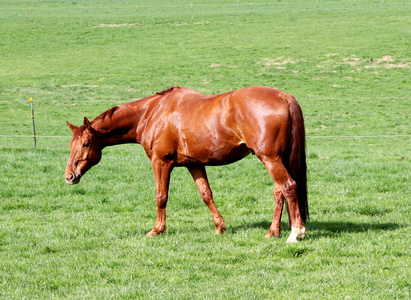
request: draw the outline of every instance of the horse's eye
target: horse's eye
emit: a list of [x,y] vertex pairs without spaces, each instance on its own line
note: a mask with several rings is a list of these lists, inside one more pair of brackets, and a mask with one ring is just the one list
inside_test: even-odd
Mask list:
[[83,148],[90,146],[89,145],[89,143],[85,143],[87,142],[83,143]]

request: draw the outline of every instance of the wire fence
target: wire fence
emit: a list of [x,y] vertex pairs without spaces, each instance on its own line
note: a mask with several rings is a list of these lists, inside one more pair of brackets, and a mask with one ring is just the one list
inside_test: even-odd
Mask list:
[[[382,135],[307,135],[306,138],[311,139],[377,139],[381,139],[410,138],[411,134],[386,134]],[[374,100],[376,99],[381,100],[389,100],[394,101],[399,99],[403,99],[407,100],[411,97],[403,96],[386,96],[388,97],[358,98],[328,98],[306,99],[299,99],[299,101],[334,101],[338,100],[343,101],[352,101],[356,102]],[[90,99],[76,99],[75,102],[94,103],[102,103],[102,102],[115,104],[120,103],[125,103],[125,100],[112,100],[108,99],[104,100]],[[34,137],[42,139],[44,138],[49,139],[70,139],[71,136],[40,135],[40,136],[37,135]],[[47,103],[54,102],[73,102],[73,100],[40,99],[35,102]],[[0,138],[33,138],[33,135],[0,135]],[[27,100],[0,100],[0,103],[11,102],[27,102]]]
[[[411,137],[411,134],[387,134],[385,135],[307,135],[306,137],[309,139],[341,139],[358,138],[367,139],[382,138],[386,139],[397,138],[406,138]],[[344,101],[350,101],[357,102],[373,100],[388,100],[393,101],[401,99],[407,100],[411,98],[407,96],[389,96],[385,97],[345,98],[328,98],[306,99],[299,99],[299,101],[337,101],[335,100]],[[45,103],[57,102],[96,103],[110,103],[114,104],[121,103],[125,103],[125,100],[118,100],[102,99],[104,100],[92,99],[60,100],[54,99],[37,99],[36,102]],[[56,136],[50,135],[40,136],[36,135],[35,138],[70,139],[72,136]],[[33,136],[25,135],[0,135],[0,138],[33,138]],[[0,103],[27,102],[27,100],[22,100],[19,99],[15,100],[0,100]]]

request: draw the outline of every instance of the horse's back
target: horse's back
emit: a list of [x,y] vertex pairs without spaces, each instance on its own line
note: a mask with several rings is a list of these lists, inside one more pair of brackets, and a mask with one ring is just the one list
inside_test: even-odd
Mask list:
[[206,127],[210,129],[218,129],[222,130],[225,128],[218,128],[220,124],[231,132],[238,130],[242,131],[255,126],[277,126],[274,124],[280,120],[283,122],[289,118],[289,113],[288,104],[281,95],[286,93],[279,90],[263,86],[252,86],[221,94],[215,95],[204,95],[192,90],[184,88],[180,88],[164,102],[169,102],[168,106],[164,107],[165,114],[174,114],[179,120],[181,126],[193,129],[194,128],[200,129]]
[[271,114],[273,113],[277,115],[283,113],[288,113],[288,105],[281,96],[283,92],[279,90],[263,86],[253,86],[237,90],[229,93],[231,101],[231,105],[236,106],[243,105],[247,107],[253,113],[259,114],[263,112],[259,109],[263,107],[266,114]]
[[284,106],[285,103],[280,94],[285,92],[280,91],[280,90],[264,86],[253,86],[215,95],[205,95],[190,89],[178,87],[173,89],[172,97],[174,101],[183,102],[189,101],[203,106],[212,105],[222,105],[225,99],[229,98],[233,105],[240,102],[248,102],[252,104],[264,103],[272,108],[277,109]]

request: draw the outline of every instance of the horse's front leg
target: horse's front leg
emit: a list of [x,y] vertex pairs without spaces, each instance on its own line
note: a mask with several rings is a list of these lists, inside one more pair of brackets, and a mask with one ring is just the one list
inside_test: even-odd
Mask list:
[[210,210],[215,226],[215,233],[220,234],[226,231],[225,221],[219,212],[216,207],[213,199],[212,194],[207,177],[206,171],[204,166],[200,165],[198,166],[192,166],[188,168],[195,182],[200,193],[201,197]]
[[270,227],[269,231],[265,236],[266,238],[270,238],[272,236],[278,237],[280,236],[281,228],[281,217],[283,209],[284,203],[284,196],[282,192],[281,187],[277,184],[275,184],[274,192],[275,206],[274,214],[273,219],[272,225]]
[[164,232],[166,228],[166,207],[168,199],[168,194],[170,178],[170,174],[172,170],[172,166],[171,163],[165,162],[155,158],[152,161],[152,166],[154,174],[155,179],[156,191],[157,213],[156,223],[154,227],[146,236],[155,236]]

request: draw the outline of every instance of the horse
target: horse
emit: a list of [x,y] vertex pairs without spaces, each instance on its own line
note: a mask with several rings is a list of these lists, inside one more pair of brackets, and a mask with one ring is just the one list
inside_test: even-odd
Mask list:
[[209,209],[213,219],[216,235],[226,231],[225,221],[216,207],[207,177],[205,166],[215,166],[233,163],[252,153],[263,163],[274,182],[274,200],[275,204],[273,220],[266,237],[280,237],[280,224],[285,198],[291,232],[286,242],[297,242],[306,235],[305,223],[309,216],[307,198],[307,186],[304,121],[301,107],[293,96],[280,90],[262,86],[253,86],[217,95],[204,95],[188,88],[173,87],[145,98],[110,108],[91,121],[85,117],[82,125],[78,127],[67,122],[73,134],[70,144],[71,151],[65,173],[65,179],[68,184],[77,184],[87,171],[101,160],[103,147],[127,143],[137,143],[142,146],[151,162],[155,180],[157,215],[154,227],[146,236],[157,236],[166,230],[166,210],[171,172],[174,167],[186,167],[194,180],[202,199]]

